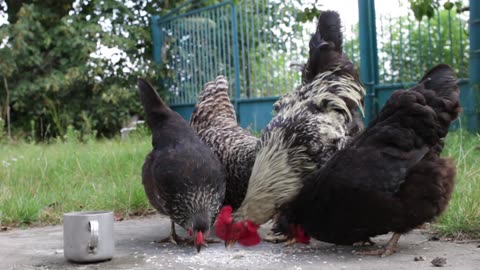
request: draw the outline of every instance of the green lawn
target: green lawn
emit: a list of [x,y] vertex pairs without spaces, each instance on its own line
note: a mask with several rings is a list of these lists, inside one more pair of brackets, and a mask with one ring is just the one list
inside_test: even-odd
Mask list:
[[[71,142],[46,145],[22,143],[15,145],[0,145],[0,221],[2,225],[15,226],[61,222],[63,212],[80,210],[113,209],[120,215],[126,217],[133,215],[144,214],[152,211],[145,196],[141,182],[141,168],[145,156],[151,148],[149,136],[132,136],[126,140],[112,140],[92,141],[85,143]],[[459,132],[449,134],[444,155],[453,157],[457,165],[457,185],[448,209],[435,226],[444,235],[465,235],[480,237],[480,137]]]
[[82,210],[112,209],[122,216],[126,216],[134,214],[142,214],[150,210],[141,182],[141,168],[145,157],[151,148],[151,138],[137,136],[126,140],[111,140],[93,141],[85,143],[71,142],[46,145],[21,143],[17,145],[0,145],[0,224],[11,226],[29,224],[56,223],[61,222],[63,212]]
[[442,155],[452,157],[455,161],[457,173],[455,190],[446,213],[439,218],[436,225],[440,232],[448,236],[462,236],[463,234],[473,237],[480,237],[480,136],[470,135],[466,133],[456,132],[450,134],[447,138],[446,147]]

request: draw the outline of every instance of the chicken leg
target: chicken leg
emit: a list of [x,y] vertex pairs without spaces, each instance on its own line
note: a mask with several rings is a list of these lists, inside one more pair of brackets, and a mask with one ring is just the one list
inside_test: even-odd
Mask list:
[[188,239],[181,237],[176,234],[175,225],[175,224],[172,220],[171,223],[171,232],[170,236],[155,242],[160,243],[170,242],[177,245],[179,244],[188,243],[192,243],[193,241],[192,239]]
[[401,234],[395,232],[384,248],[377,249],[375,250],[359,251],[354,253],[356,255],[381,255],[381,257],[385,257],[390,255],[396,252],[397,247],[396,247]]

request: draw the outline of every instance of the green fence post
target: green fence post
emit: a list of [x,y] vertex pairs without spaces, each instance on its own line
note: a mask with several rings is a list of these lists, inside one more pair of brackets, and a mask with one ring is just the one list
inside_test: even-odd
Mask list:
[[478,132],[480,127],[480,114],[479,110],[480,102],[480,1],[474,0],[470,0],[469,38],[470,46],[469,69],[469,91],[467,108],[467,120],[468,122],[467,127],[470,132]]
[[[162,55],[163,37],[162,32],[160,28],[160,16],[156,15],[155,15],[151,17],[151,30],[153,46],[153,56],[154,62],[158,65],[160,65],[162,61]],[[156,83],[158,87],[163,88],[164,83],[160,75],[156,79]]]
[[239,59],[238,40],[237,17],[236,9],[236,5],[233,1],[231,5],[232,21],[232,27],[233,49],[233,56],[235,76],[235,98],[234,103],[235,109],[237,116],[237,120],[240,121],[239,116],[239,107],[238,107],[240,96],[240,89],[239,66]]
[[156,15],[155,15],[151,17],[151,27],[153,46],[153,57],[154,61],[158,64],[161,64],[161,51],[163,40],[162,33],[160,29],[159,23],[160,17]]
[[375,86],[379,81],[379,77],[378,56],[376,36],[375,9],[374,0],[358,0],[359,16],[360,53],[360,68],[361,80],[366,88],[365,105],[365,123],[368,124],[375,116],[377,112],[373,102],[376,95]]

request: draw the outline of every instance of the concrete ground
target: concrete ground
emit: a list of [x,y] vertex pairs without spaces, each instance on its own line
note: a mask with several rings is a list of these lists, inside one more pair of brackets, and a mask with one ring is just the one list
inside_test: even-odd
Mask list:
[[[199,253],[191,246],[176,246],[172,244],[159,244],[152,241],[168,236],[170,228],[168,219],[158,216],[146,218],[124,221],[115,223],[116,248],[114,258],[110,261],[92,264],[73,264],[66,261],[63,254],[63,237],[62,226],[54,226],[21,230],[13,230],[0,233],[0,269],[76,269],[80,270],[101,269],[185,269],[189,270],[228,269],[280,269],[284,270],[317,269],[432,269],[431,260],[437,257],[445,258],[448,262],[443,266],[449,269],[480,269],[480,248],[477,247],[480,243],[470,243],[458,244],[450,242],[428,241],[428,236],[417,230],[401,238],[398,253],[385,258],[352,255],[352,251],[359,248],[333,245],[314,241],[309,245],[297,245],[288,247],[278,244],[262,243],[258,246],[247,248],[238,246],[227,251],[222,243],[213,244]],[[390,236],[383,236],[373,239],[379,244],[384,244]],[[423,257],[424,261],[414,261],[417,256]],[[264,228],[263,233],[268,229]]]

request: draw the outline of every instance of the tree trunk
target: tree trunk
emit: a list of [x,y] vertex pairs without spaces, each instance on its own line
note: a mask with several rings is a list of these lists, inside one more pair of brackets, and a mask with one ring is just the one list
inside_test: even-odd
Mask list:
[[10,112],[10,96],[8,87],[7,80],[5,76],[3,76],[4,83],[6,94],[6,111],[7,125],[8,137],[10,142],[12,141],[11,132]]

